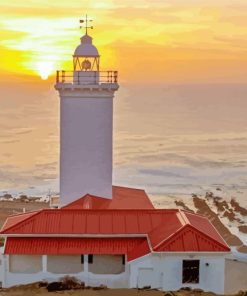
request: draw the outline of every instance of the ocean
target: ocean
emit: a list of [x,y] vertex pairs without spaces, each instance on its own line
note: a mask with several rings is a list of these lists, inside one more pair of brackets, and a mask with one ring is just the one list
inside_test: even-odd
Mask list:
[[[247,207],[247,86],[242,84],[206,84],[202,85],[194,84],[181,85],[155,84],[137,84],[123,83],[117,92],[114,101],[114,169],[113,176],[114,184],[145,189],[150,196],[157,198],[183,196],[189,196],[193,193],[202,194],[213,189],[219,188],[230,196],[237,196]],[[59,130],[59,102],[58,95],[53,87],[53,80],[37,84],[30,84],[28,80],[16,82],[14,88],[7,84],[2,84],[0,119],[0,180],[1,192],[9,191],[18,194],[22,192],[35,195],[46,194],[49,189],[56,194],[58,190]]]
[[210,84],[206,85],[159,85],[123,85],[116,94],[114,116],[114,183],[143,188],[152,196],[168,196],[199,194],[219,188],[227,194],[241,199],[241,204],[247,204],[247,85]]

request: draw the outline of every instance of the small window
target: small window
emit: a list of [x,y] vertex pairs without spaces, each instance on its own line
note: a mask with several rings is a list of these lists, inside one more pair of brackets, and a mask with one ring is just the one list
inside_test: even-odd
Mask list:
[[125,265],[125,255],[122,255],[122,265]]
[[84,264],[84,255],[81,255],[81,264]]
[[183,283],[199,283],[199,269],[200,261],[198,260],[183,260]]
[[94,255],[90,254],[88,256],[88,263],[91,264],[93,263],[93,256]]

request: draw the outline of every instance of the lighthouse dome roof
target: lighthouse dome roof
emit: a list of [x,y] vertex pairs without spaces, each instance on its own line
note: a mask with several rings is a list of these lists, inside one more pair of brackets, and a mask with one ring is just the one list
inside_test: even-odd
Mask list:
[[79,57],[83,56],[84,57],[99,57],[99,54],[97,49],[92,43],[92,37],[86,34],[87,35],[82,36],[81,39],[81,44],[75,49],[74,56]]

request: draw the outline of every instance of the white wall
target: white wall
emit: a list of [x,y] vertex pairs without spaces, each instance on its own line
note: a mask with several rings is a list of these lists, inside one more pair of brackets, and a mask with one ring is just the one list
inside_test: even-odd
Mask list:
[[225,270],[225,294],[235,294],[239,292],[241,290],[247,290],[247,262],[235,261],[236,260],[226,259]]
[[[133,261],[125,265],[125,272],[118,274],[95,274],[89,271],[88,257],[84,255],[84,270],[81,272],[69,274],[76,277],[90,286],[98,286],[102,284],[112,288],[134,288],[138,287],[138,282],[146,286],[151,285],[152,288],[156,288],[167,291],[174,291],[184,287],[200,288],[206,291],[211,291],[220,294],[224,294],[225,259],[223,254],[174,254],[149,254]],[[44,280],[51,281],[58,280],[67,274],[55,274],[47,271],[47,256],[42,256],[43,268],[42,272],[29,274],[17,273],[10,272],[8,268],[9,264],[9,256],[4,256],[5,260],[5,274],[3,283],[6,288],[14,285],[30,283]],[[200,260],[200,279],[199,284],[182,284],[182,260]],[[141,273],[144,277],[144,282],[140,277],[139,270],[142,269]],[[210,264],[207,267],[206,263]]]
[[78,90],[70,89],[66,91],[60,91],[60,108],[61,112],[60,127],[60,188],[61,204],[65,205],[83,196],[87,193],[107,198],[112,198],[112,139],[113,105],[113,91],[93,90],[87,90],[83,89]]
[[[206,291],[211,291],[220,294],[224,294],[224,270],[225,260],[223,255],[212,255],[214,254],[202,255],[191,255],[165,255],[151,254],[153,255],[148,255],[134,261],[130,265],[130,287],[134,288],[138,286],[138,281],[141,282],[139,271],[139,269],[153,268],[153,274],[149,273],[148,278],[152,278],[152,283],[151,287],[169,291],[174,291],[184,287],[200,288]],[[182,264],[183,260],[190,260],[200,260],[200,279],[199,284],[182,284]],[[207,262],[209,265],[205,266]]]
[[0,281],[1,285],[0,286],[3,284],[4,274],[4,266],[3,257],[2,252],[3,254],[3,248],[0,248]]

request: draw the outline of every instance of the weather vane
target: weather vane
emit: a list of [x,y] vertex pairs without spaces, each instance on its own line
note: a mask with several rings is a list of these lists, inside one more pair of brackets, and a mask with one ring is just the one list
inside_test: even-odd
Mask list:
[[90,24],[90,22],[94,21],[92,19],[88,19],[87,13],[85,19],[81,19],[80,22],[80,24],[85,23],[85,26],[80,26],[80,28],[85,28],[86,30],[86,36],[87,34],[88,29],[93,29],[93,26],[88,25]]

